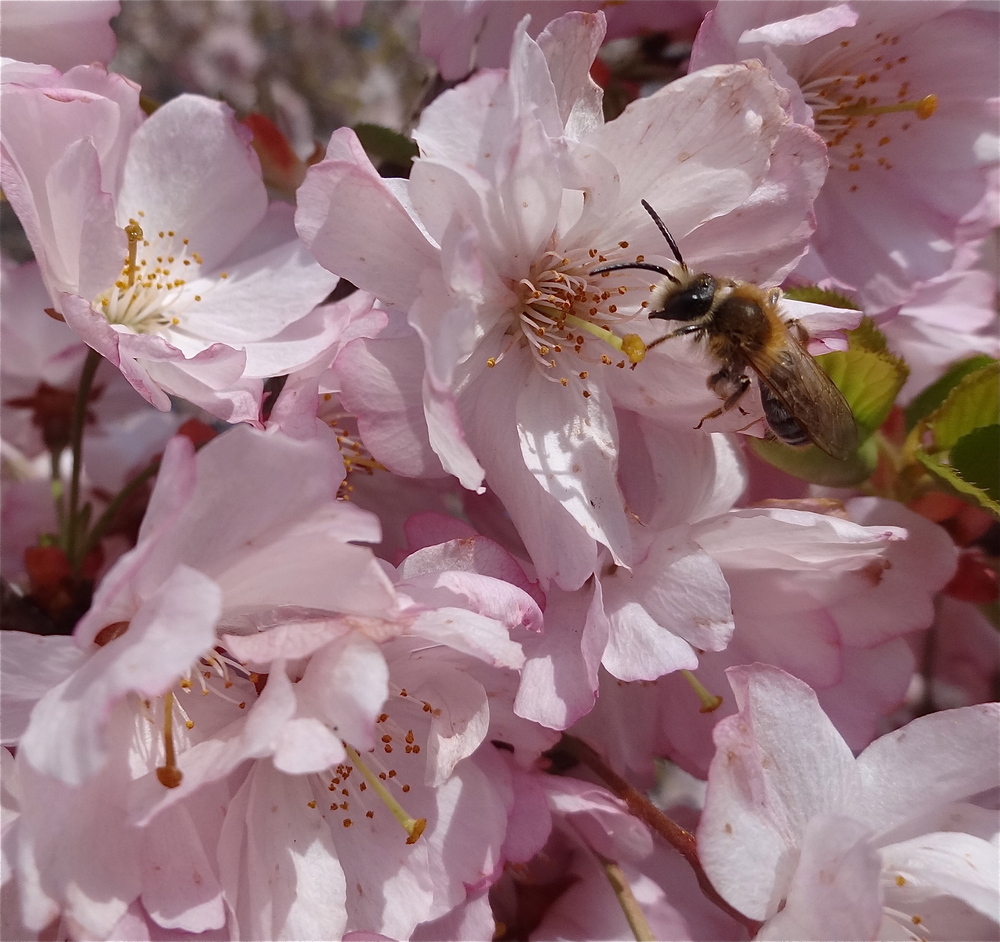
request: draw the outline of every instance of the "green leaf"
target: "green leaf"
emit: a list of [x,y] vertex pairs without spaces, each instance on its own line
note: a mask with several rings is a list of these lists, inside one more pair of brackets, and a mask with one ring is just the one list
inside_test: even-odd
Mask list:
[[1000,425],[991,425],[978,428],[963,437],[952,447],[949,457],[949,464],[963,480],[974,485],[987,494],[992,500],[1000,505]]
[[365,123],[359,123],[353,128],[366,152],[375,164],[387,162],[407,168],[418,153],[418,148],[414,141],[395,131],[380,125]]
[[919,462],[950,490],[954,491],[957,495],[996,514],[1000,514],[1000,503],[990,495],[987,491],[962,477],[957,470],[944,463],[940,456],[928,454],[922,451],[916,451],[915,456]]
[[827,305],[833,307],[856,310],[860,310],[856,304],[845,296],[834,291],[820,288],[816,284],[791,288],[783,291],[784,297],[794,300]]
[[[914,431],[924,450],[931,452],[947,452],[962,438],[977,429],[1000,423],[1000,362],[992,362],[962,377],[949,393],[940,407],[925,418]],[[932,436],[932,444],[927,444],[927,432]]]
[[939,407],[959,382],[970,373],[996,362],[994,359],[983,353],[953,364],[940,378],[927,387],[912,400],[905,410],[906,426],[908,431],[914,427],[918,421]]

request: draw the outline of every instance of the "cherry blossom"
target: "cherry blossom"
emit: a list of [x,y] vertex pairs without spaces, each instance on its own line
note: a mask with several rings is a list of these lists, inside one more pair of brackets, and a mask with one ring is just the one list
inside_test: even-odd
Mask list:
[[[614,122],[602,125],[596,92],[575,50],[596,50],[604,25],[599,17],[573,14],[551,23],[536,42],[519,32],[508,73],[483,73],[427,108],[415,136],[422,149],[405,190],[380,179],[350,132],[335,132],[323,162],[312,169],[299,193],[298,229],[323,264],[376,294],[387,308],[408,314],[394,347],[377,339],[343,351],[346,372],[353,356],[406,358],[411,364],[408,387],[423,346],[422,403],[430,452],[469,489],[488,483],[510,512],[543,581],[575,589],[594,571],[598,543],[607,546],[617,564],[633,559],[622,500],[616,484],[617,432],[612,406],[621,374],[638,355],[630,334],[652,335],[640,304],[650,281],[629,271],[611,282],[592,272],[596,265],[665,252],[662,237],[640,205],[640,198],[669,209],[671,227],[682,245],[701,225],[705,238],[691,237],[693,263],[727,256],[732,273],[762,280],[792,266],[808,234],[802,220],[826,168],[814,135],[787,120],[779,91],[757,67],[725,67],[694,75],[636,103]],[[772,237],[768,249],[754,260],[736,248],[738,223],[725,243],[710,236],[728,213]],[[352,406],[364,428],[376,408],[363,383],[355,383]],[[361,198],[367,206],[363,225],[345,229],[336,220],[360,215],[353,206]],[[400,460],[369,440],[376,458],[401,470]],[[753,193],[766,186],[769,207],[766,221]],[[454,135],[456,122],[478,130]],[[426,451],[416,473],[428,468]]]
[[792,113],[815,128],[830,148],[830,173],[816,204],[817,229],[811,247],[822,268],[845,286],[857,289],[866,308],[879,311],[907,299],[914,284],[945,273],[953,264],[957,245],[984,234],[996,223],[997,104],[1000,70],[993,56],[972,57],[967,68],[956,70],[951,65],[952,50],[972,48],[978,36],[997,32],[997,10],[942,4],[917,5],[828,3],[821,6],[789,0],[765,5],[721,0],[702,25],[692,51],[691,68],[757,57],[792,94]]
[[19,70],[16,64],[4,68],[3,186],[29,234],[54,307],[85,342],[109,359],[149,402],[166,411],[170,394],[183,397],[230,421],[256,421],[263,377],[301,367],[325,346],[335,328],[325,307],[313,312],[337,280],[314,264],[293,235],[290,208],[268,203],[257,160],[228,109],[206,99],[182,95],[143,122],[135,86],[96,67],[79,67],[65,74]]
[[714,734],[717,752],[709,771],[708,792],[698,831],[700,857],[715,886],[742,912],[765,923],[758,938],[782,939],[863,938],[987,938],[996,933],[1000,876],[997,871],[995,812],[975,802],[978,794],[998,786],[997,704],[984,704],[922,717],[871,744],[856,759],[822,711],[809,687],[779,670],[760,664],[728,671],[740,713],[719,723]]
[[[652,684],[620,684],[605,674],[599,677],[599,696],[594,712],[578,722],[573,731],[600,745],[617,766],[630,769],[642,781],[651,785],[654,756],[666,755],[691,774],[704,775],[711,757],[709,730],[735,708],[726,693],[726,668],[765,659],[808,683],[851,748],[862,749],[876,737],[881,718],[897,707],[905,697],[917,665],[906,636],[926,629],[934,619],[934,598],[954,572],[956,550],[942,529],[895,503],[857,498],[837,514],[818,514],[799,510],[751,508],[709,518],[690,528],[691,536],[720,568],[729,589],[734,627],[725,650],[699,652],[695,676],[706,692],[701,700],[687,677],[673,673]],[[646,718],[638,731],[634,730],[637,712]]]
[[[998,169],[996,7],[979,2],[537,2],[124,4],[2,1],[0,77],[2,533],[0,564],[0,937],[15,939],[340,939],[346,942],[524,939],[994,939],[1000,930],[997,575],[996,242]],[[764,394],[787,343],[798,343],[841,390],[859,429],[858,451],[844,461],[812,448],[756,442],[781,424]],[[669,288],[705,273],[716,281],[700,320],[667,321]],[[770,340],[734,329],[728,353],[716,335],[736,313],[771,326]],[[746,381],[726,399],[717,390],[738,372]],[[727,305],[759,291],[774,304]]]

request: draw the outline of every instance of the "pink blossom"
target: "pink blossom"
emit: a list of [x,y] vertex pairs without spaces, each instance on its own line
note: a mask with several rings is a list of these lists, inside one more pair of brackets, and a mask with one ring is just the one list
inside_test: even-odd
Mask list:
[[629,458],[619,476],[635,521],[631,527],[639,557],[631,569],[615,566],[606,554],[592,583],[573,593],[551,590],[547,595],[544,631],[537,637],[521,637],[527,659],[517,703],[518,713],[560,730],[571,725],[595,707],[601,666],[619,681],[651,681],[676,670],[696,668],[700,652],[724,650],[734,629],[729,588],[717,562],[699,544],[694,526],[702,517],[727,510],[743,490],[744,480],[737,453],[725,436],[673,431],[650,421],[620,413],[619,418]]
[[[194,458],[187,439],[174,439],[168,448],[136,548],[121,558],[102,582],[73,639],[45,639],[14,633],[4,641],[3,670],[34,679],[30,687],[4,680],[5,718],[12,708],[31,712],[23,732],[4,724],[4,735],[17,737],[19,772],[26,781],[18,867],[25,923],[38,930],[61,911],[91,934],[106,937],[137,894],[159,925],[200,931],[222,925],[221,899],[206,874],[187,889],[138,872],[136,853],[149,854],[166,821],[195,814],[201,801],[211,807],[220,782],[247,754],[268,754],[280,727],[266,709],[244,711],[257,694],[244,669],[216,651],[218,621],[248,612],[294,604],[361,615],[394,608],[395,596],[370,552],[346,541],[377,538],[377,525],[361,511],[334,502],[340,478],[324,446],[235,429]],[[199,767],[197,754],[185,761],[191,745],[216,737],[228,745],[229,764],[218,754],[214,766]],[[152,830],[128,819],[142,813],[146,784],[150,784],[160,813]],[[106,828],[115,822],[117,843],[86,833],[86,827]],[[54,665],[36,643],[43,641],[61,653]],[[69,833],[77,855],[60,853]],[[46,812],[50,801],[62,810],[58,820]],[[181,896],[154,904],[167,889]],[[197,789],[196,805],[178,801]],[[97,842],[108,851],[98,858],[90,844]],[[176,753],[171,751],[172,729],[179,734]],[[204,697],[184,697],[195,688],[206,692]]]
[[900,393],[899,402],[904,404],[937,379],[951,363],[982,353],[995,357],[1000,356],[1000,341],[997,328],[997,283],[995,277],[984,270],[951,271],[918,287],[914,295],[883,328],[892,349],[904,358],[910,370],[906,383]]
[[16,65],[4,69],[3,186],[31,241],[54,306],[84,341],[110,360],[149,402],[166,411],[170,394],[180,396],[229,421],[256,421],[263,377],[299,368],[326,346],[335,327],[326,308],[314,310],[336,281],[312,262],[293,234],[290,208],[269,202],[247,134],[223,105],[191,95],[172,100],[143,122],[135,86],[96,67],[79,67],[67,73],[27,71]]
[[[792,94],[792,114],[814,126],[830,147],[830,173],[816,204],[817,229],[811,246],[821,266],[843,286],[857,289],[865,309],[883,310],[906,299],[915,283],[944,274],[952,265],[957,245],[986,233],[996,222],[997,104],[1000,70],[989,46],[998,26],[996,9],[957,8],[951,4],[809,4],[791,0],[765,5],[723,1],[707,16],[692,50],[691,69],[757,57]],[[952,67],[956,50],[969,65],[961,70]]]
[[[407,185],[380,179],[350,132],[335,132],[324,162],[311,169],[299,194],[298,229],[323,264],[376,294],[387,308],[407,317],[389,339],[358,342],[343,351],[344,375],[356,379],[349,403],[363,431],[381,421],[383,391],[390,381],[399,402],[384,433],[408,424],[411,434],[397,436],[403,455],[385,433],[366,442],[380,461],[406,473],[435,473],[432,455],[467,488],[480,488],[485,480],[506,506],[545,584],[576,589],[595,569],[598,545],[606,545],[616,563],[630,563],[635,555],[617,482],[618,434],[612,406],[618,395],[633,395],[621,334],[654,335],[639,304],[650,288],[644,273],[625,272],[611,281],[590,272],[600,262],[664,255],[663,239],[640,205],[641,197],[660,207],[696,266],[723,259],[732,274],[764,281],[791,267],[808,237],[807,209],[824,173],[824,158],[811,133],[787,121],[778,91],[756,67],[725,67],[680,81],[635,104],[608,126],[601,122],[598,91],[585,73],[603,33],[601,18],[579,13],[556,20],[534,42],[519,30],[508,73],[484,73],[442,96],[426,109],[415,135],[422,150]],[[350,366],[352,358],[383,361],[378,384],[362,379],[376,370]],[[667,381],[647,408],[669,409],[669,391],[685,382]],[[762,252],[747,254],[741,226],[751,227]],[[635,372],[658,373],[654,356]],[[413,389],[420,388],[423,416],[418,415]],[[349,228],[337,220],[361,220]]]
[[740,713],[717,724],[714,735],[717,751],[709,772],[707,798],[698,831],[699,856],[716,889],[741,912],[764,923],[759,939],[891,939],[932,933],[934,938],[989,938],[997,932],[1000,877],[996,864],[997,813],[976,804],[976,794],[998,786],[997,703],[927,715],[871,744],[856,760],[806,685],[774,667],[760,664],[728,670]]
[[[326,938],[366,928],[394,938],[409,938],[417,923],[438,919],[465,902],[467,892],[489,884],[499,872],[509,810],[514,801],[511,778],[490,739],[514,740],[530,757],[552,742],[527,743],[503,721],[502,700],[511,698],[515,684],[493,668],[477,670],[469,659],[438,645],[403,638],[382,647],[388,672],[378,679],[390,688],[376,715],[377,747],[316,774],[288,776],[266,763],[256,763],[230,808],[219,851],[224,880],[240,936]],[[411,842],[368,783],[376,773],[408,813],[427,822],[421,837]],[[327,684],[345,676],[328,674]],[[357,683],[373,680],[360,672]]]
[[[19,721],[3,730],[17,742],[19,773],[29,797],[22,802],[15,863],[25,924],[37,929],[60,913],[87,934],[106,938],[138,897],[157,926],[196,932],[223,926],[225,897],[237,934],[326,936],[369,926],[404,938],[417,922],[437,919],[465,900],[466,886],[489,882],[500,866],[510,788],[490,770],[487,735],[518,743],[528,762],[553,740],[500,705],[512,702],[523,657],[508,633],[513,626],[537,628],[542,616],[532,596],[491,574],[482,552],[455,568],[461,553],[431,546],[411,556],[391,578],[368,550],[348,542],[378,537],[374,517],[334,499],[343,472],[339,458],[323,440],[300,441],[237,427],[193,457],[183,438],[170,442],[137,546],[106,575],[73,639],[17,636],[5,642],[4,714]],[[383,771],[405,806],[426,822],[407,851],[406,833],[368,789],[360,767]],[[170,851],[173,833],[203,825],[196,880],[186,864],[172,874],[136,866]],[[84,856],[56,854],[67,836],[82,855],[94,838],[86,828],[102,829],[108,854],[90,855],[90,877],[81,884]],[[352,771],[357,828],[341,794]],[[318,867],[328,876],[319,898],[311,890]],[[257,883],[255,874],[273,874],[276,864],[284,877]],[[372,886],[394,887],[381,905]],[[50,801],[62,809],[57,820],[43,814]],[[334,790],[336,815],[324,819]],[[482,745],[488,758],[469,759]]]
[[[784,509],[735,510],[692,525],[691,536],[721,569],[729,589],[735,628],[725,650],[699,653],[696,676],[711,695],[724,694],[726,667],[758,660],[769,662],[808,682],[845,739],[857,750],[872,742],[881,720],[901,703],[917,665],[904,635],[924,629],[934,620],[934,598],[954,572],[956,550],[944,530],[893,502],[863,497],[847,503],[845,518]],[[714,712],[699,712],[699,697],[684,678],[673,673],[652,684],[620,684],[603,677],[596,708],[574,728],[600,744],[615,766],[629,768],[650,783],[653,756],[666,755],[692,774],[703,775],[709,761],[708,730],[734,708],[727,697]],[[637,728],[636,714],[646,717]]]
[[120,0],[47,0],[43,2],[21,2],[17,0],[4,0],[0,5],[0,39],[5,57],[28,62],[48,64],[62,70],[95,62],[109,63],[113,57],[118,42],[109,22],[120,12]]

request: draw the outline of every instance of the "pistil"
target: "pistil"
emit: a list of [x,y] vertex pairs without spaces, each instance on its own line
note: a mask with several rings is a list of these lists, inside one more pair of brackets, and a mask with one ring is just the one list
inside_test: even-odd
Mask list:
[[163,765],[156,768],[157,779],[164,787],[172,789],[179,786],[183,778],[183,774],[177,766],[173,736],[172,716],[173,694],[169,692],[164,697],[164,719],[163,734],[165,753],[165,761]]
[[380,780],[367,766],[362,760],[359,754],[349,745],[345,743],[345,749],[354,766],[360,771],[368,784],[373,789],[407,833],[406,844],[414,844],[419,839],[428,824],[425,818],[413,818],[388,791]]

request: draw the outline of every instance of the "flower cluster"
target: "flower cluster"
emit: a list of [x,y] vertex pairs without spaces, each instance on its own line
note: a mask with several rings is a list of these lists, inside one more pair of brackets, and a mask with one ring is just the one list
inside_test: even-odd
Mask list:
[[[985,4],[744,2],[640,4],[478,2],[400,6],[391,38],[380,5],[294,3],[251,13],[249,3],[159,5],[195,38],[156,102],[133,80],[136,4],[24,2],[4,5],[0,184],[28,252],[6,237],[2,262],[3,574],[0,935],[14,939],[988,939],[1000,932],[997,559],[1000,530],[997,274],[987,255],[999,218],[997,11]],[[309,83],[294,89],[292,67],[267,75],[276,50],[318,48],[317,35],[401,55],[407,27],[411,60],[394,74],[436,69],[417,109],[374,107],[314,142]],[[395,73],[381,62],[351,87],[371,89]]]

